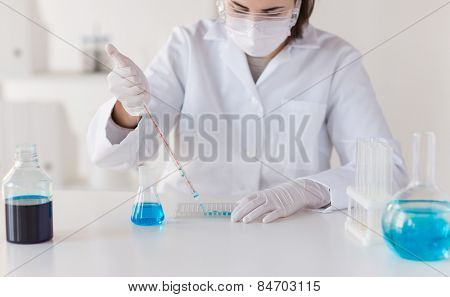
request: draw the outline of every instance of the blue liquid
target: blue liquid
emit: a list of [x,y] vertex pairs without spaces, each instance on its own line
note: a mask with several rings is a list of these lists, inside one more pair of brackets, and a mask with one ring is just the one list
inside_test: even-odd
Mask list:
[[18,196],[6,199],[5,203],[6,233],[8,242],[23,244],[30,244],[39,243],[51,240],[53,236],[53,218],[52,203],[49,199],[49,197],[36,195],[29,195],[25,196]]
[[383,216],[383,222],[382,226],[385,239],[389,247],[397,254],[401,257],[412,260],[421,261],[432,261],[448,259],[450,246],[450,202],[418,200],[397,200],[390,202]]
[[231,216],[231,212],[227,211],[208,211],[207,213],[206,211],[206,216]]
[[131,220],[134,224],[142,226],[150,226],[161,225],[164,220],[164,213],[162,207],[160,203],[143,203],[139,204],[134,204],[133,209]]

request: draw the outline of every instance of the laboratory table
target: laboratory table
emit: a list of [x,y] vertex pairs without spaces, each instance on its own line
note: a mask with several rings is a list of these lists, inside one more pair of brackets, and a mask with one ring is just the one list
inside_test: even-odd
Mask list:
[[34,245],[20,245],[7,243],[5,237],[4,204],[0,210],[0,274],[7,276],[220,276],[278,276],[282,277],[321,276],[435,276],[450,275],[450,261],[422,263],[404,260],[397,257],[383,244],[367,248],[363,247],[344,230],[345,214],[340,212],[326,213],[303,212],[270,224],[254,223],[249,224],[231,223],[227,218],[179,218],[169,219],[160,227],[141,227],[130,224],[130,213],[133,193],[124,192],[78,191],[57,191],[54,195],[54,239],[50,242]]

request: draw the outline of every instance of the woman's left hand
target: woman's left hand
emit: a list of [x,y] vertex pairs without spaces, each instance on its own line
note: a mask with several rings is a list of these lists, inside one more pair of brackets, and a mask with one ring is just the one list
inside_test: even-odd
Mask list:
[[314,205],[324,206],[329,203],[329,198],[328,189],[310,180],[299,180],[284,184],[252,194],[238,201],[238,205],[234,210],[231,217],[232,222],[237,222],[241,221],[245,223],[251,222],[263,215],[262,223],[269,223],[281,218],[289,216],[301,209],[307,207]]

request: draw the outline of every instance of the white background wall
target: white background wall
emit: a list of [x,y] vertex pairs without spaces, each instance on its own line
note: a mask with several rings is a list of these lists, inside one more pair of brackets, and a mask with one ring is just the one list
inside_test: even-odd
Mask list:
[[[83,36],[92,33],[95,27],[100,28],[102,34],[107,34],[119,49],[134,60],[140,66],[145,67],[166,41],[174,26],[191,23],[201,18],[212,18],[216,16],[215,0],[197,0],[193,1],[179,0],[164,1],[148,0],[33,0],[6,0],[7,3],[24,14],[31,17],[55,34],[76,47],[81,49]],[[23,48],[26,57],[37,57],[48,61],[48,73],[34,75],[18,78],[12,70],[14,65],[21,66],[19,63],[8,65],[8,72],[4,74],[0,73],[0,99],[18,102],[28,101],[51,102],[62,102],[66,108],[68,122],[76,134],[79,165],[78,172],[82,183],[86,181],[98,188],[108,183],[108,187],[116,189],[134,189],[133,175],[117,173],[93,167],[87,158],[85,136],[89,122],[98,107],[110,97],[106,82],[106,74],[92,75],[81,75],[83,55],[78,51],[50,34],[46,34],[46,47],[40,45]],[[0,5],[0,24],[6,23],[0,29],[0,36],[7,36],[11,42],[21,46],[28,37],[30,31],[37,28],[22,17]],[[10,62],[12,58],[0,50],[0,65],[3,60]],[[2,163],[0,158],[0,174],[4,173],[8,165]],[[10,28],[21,28],[19,34]],[[22,29],[28,26],[28,30]]]
[[[450,23],[450,4],[446,7],[385,44],[364,57],[364,61],[373,83],[380,102],[394,135],[402,144],[406,161],[411,164],[411,134],[415,131],[435,131],[437,135],[437,182],[450,193]],[[364,53],[401,31],[448,1],[444,0],[429,0],[425,1],[415,0],[320,0],[317,4],[315,14],[312,22],[318,26],[342,36]]]
[[[213,17],[215,13],[215,0],[173,0],[167,1],[147,0],[39,0],[41,15],[46,24],[56,33],[76,45],[81,45],[82,36],[93,31],[95,26],[100,27],[101,32],[108,34],[121,51],[127,54],[140,65],[146,65],[166,41],[174,26],[193,22],[199,18],[206,17]],[[65,71],[79,69],[81,56],[65,44],[53,38],[50,41],[50,69]]]
[[[446,2],[446,0],[318,0],[312,23],[321,28],[336,33],[351,42],[363,53],[371,51],[363,60],[372,79],[384,112],[394,134],[403,146],[406,160],[410,163],[411,155],[410,142],[412,131],[431,130],[436,132],[438,139],[437,173],[438,181],[446,191],[450,192],[450,40],[450,5],[372,52],[371,49],[407,27]],[[145,66],[164,43],[173,26],[192,22],[198,18],[215,16],[215,0],[173,0],[167,1],[145,0],[38,0],[35,14],[44,25],[73,44],[81,47],[82,36],[91,32],[94,26],[100,26],[102,33],[108,33],[122,51],[134,59],[140,65]],[[4,98],[10,100],[55,100],[64,102],[71,124],[79,139],[80,155],[85,157],[83,140],[88,121],[97,106],[106,100],[109,96],[102,76],[86,77],[75,75],[49,75],[22,79],[9,78],[0,82]],[[51,72],[77,73],[81,66],[81,55],[51,35],[48,39],[48,64]],[[84,159],[81,172],[86,176],[92,170]],[[0,6],[0,19],[11,12]],[[37,49],[32,49],[35,55],[44,55]],[[12,5],[21,1],[9,1]]]

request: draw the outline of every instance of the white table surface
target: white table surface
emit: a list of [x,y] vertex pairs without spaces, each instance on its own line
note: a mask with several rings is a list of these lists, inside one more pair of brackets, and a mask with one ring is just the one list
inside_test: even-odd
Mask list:
[[[55,236],[51,242],[35,245],[19,245],[7,243],[5,237],[4,206],[1,202],[0,221],[0,275],[19,276],[225,276],[419,276],[442,276],[439,272],[424,263],[408,261],[398,258],[384,245],[364,248],[344,231],[345,215],[338,212],[326,214],[303,212],[271,224],[252,223],[248,225],[232,223],[223,218],[191,218],[167,220],[161,227],[140,227],[130,224],[130,211],[133,200],[123,203],[133,195],[123,192],[91,192],[59,191],[54,194],[54,216]],[[450,275],[450,261],[427,263],[444,274]]]

